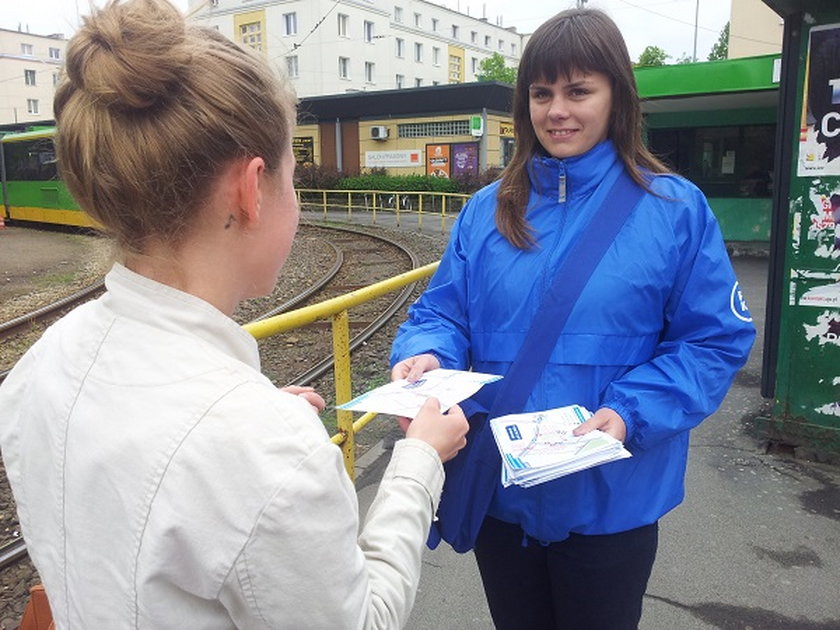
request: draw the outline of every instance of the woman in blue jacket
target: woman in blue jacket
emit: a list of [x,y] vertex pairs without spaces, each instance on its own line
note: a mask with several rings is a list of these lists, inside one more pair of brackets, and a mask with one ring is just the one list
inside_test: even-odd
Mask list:
[[[600,429],[622,441],[633,457],[586,470],[529,488],[496,484],[474,549],[494,622],[501,629],[579,628],[587,630],[636,628],[657,545],[657,520],[681,502],[690,429],[714,412],[749,353],[755,333],[715,219],[702,193],[691,183],[672,173],[643,146],[638,94],[626,46],[616,25],[601,11],[583,9],[562,12],[537,29],[523,52],[515,92],[513,112],[517,139],[515,156],[500,181],[480,190],[461,212],[438,270],[398,333],[392,351],[393,378],[416,379],[425,371],[439,367],[505,374],[515,359],[559,263],[603,204],[622,204],[622,199],[604,199],[623,171],[645,190],[641,200],[607,249],[575,305],[522,412],[580,404],[595,412],[576,432]],[[473,403],[487,404],[484,389]]]

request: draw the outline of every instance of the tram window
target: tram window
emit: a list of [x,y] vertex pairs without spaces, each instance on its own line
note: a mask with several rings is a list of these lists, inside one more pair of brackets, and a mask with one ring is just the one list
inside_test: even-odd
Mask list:
[[775,125],[752,125],[747,126],[707,127],[670,129],[651,129],[647,134],[651,151],[677,172],[696,183],[708,197],[769,197],[772,193],[772,175]]
[[58,178],[54,146],[52,140],[47,138],[32,141],[20,142],[11,142],[3,144],[7,177],[11,181],[19,180],[28,181],[43,181],[54,180]]

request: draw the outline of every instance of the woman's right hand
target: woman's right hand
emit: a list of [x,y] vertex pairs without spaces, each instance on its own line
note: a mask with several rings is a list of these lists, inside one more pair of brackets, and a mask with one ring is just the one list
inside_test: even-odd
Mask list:
[[[391,373],[391,381],[405,379],[410,382],[414,382],[418,380],[423,373],[440,367],[440,363],[436,356],[429,354],[420,354],[408,358],[395,364]],[[398,416],[397,420],[403,432],[406,432],[412,420],[406,417]]]
[[410,382],[416,381],[426,372],[431,370],[440,368],[440,362],[436,356],[427,353],[413,356],[403,360],[394,365],[391,374],[391,380],[405,379]]
[[415,418],[408,426],[406,433],[406,437],[419,439],[428,443],[438,452],[442,462],[446,462],[455,457],[460,450],[466,445],[466,434],[469,428],[468,422],[462,410],[458,405],[454,405],[445,413],[440,413],[440,402],[435,398],[429,398],[423,405]]

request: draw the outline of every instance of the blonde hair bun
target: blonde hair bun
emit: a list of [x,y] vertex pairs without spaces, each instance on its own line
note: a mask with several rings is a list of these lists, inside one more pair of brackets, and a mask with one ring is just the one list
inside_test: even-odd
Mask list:
[[66,77],[80,91],[89,97],[91,104],[128,110],[144,110],[166,102],[178,93],[192,54],[185,45],[185,21],[180,12],[168,2],[145,0],[123,3],[119,0],[111,0],[106,7],[85,18],[83,24],[67,48]]

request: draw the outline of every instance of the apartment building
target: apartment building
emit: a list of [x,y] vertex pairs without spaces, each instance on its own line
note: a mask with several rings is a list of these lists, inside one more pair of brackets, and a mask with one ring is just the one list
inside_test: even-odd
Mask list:
[[190,0],[188,15],[192,22],[212,27],[233,40],[261,51],[274,66],[289,75],[300,97],[351,92],[409,88],[475,81],[481,61],[494,53],[502,54],[509,66],[517,66],[524,42],[522,34],[496,23],[501,19],[471,16],[422,0],[244,0]]
[[0,124],[9,123],[22,123],[49,120],[53,118],[52,102],[55,86],[58,82],[67,42],[61,34],[49,35],[38,35],[21,31],[0,29]]

